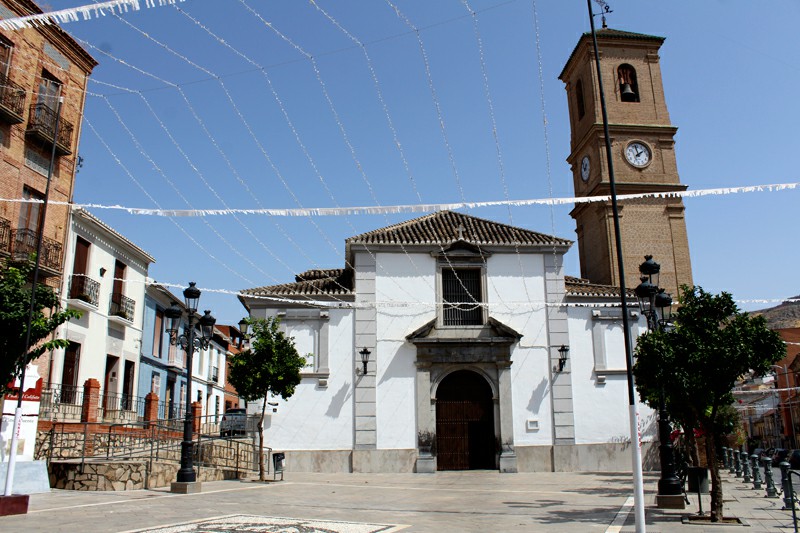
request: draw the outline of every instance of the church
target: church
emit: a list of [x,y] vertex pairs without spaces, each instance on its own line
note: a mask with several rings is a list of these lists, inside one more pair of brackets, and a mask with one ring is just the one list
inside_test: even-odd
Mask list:
[[[245,289],[239,299],[253,318],[277,316],[307,362],[294,396],[278,405],[265,421],[265,445],[285,453],[287,470],[329,472],[434,472],[438,470],[490,469],[505,472],[558,471],[626,471],[631,469],[626,368],[613,224],[610,203],[581,203],[570,213],[576,222],[577,242],[452,211],[442,211],[347,238],[343,268],[303,271],[290,283]],[[658,53],[664,38],[603,28],[597,34],[612,142],[617,194],[681,191],[673,145],[676,128],[670,122],[662,86]],[[662,264],[661,285],[674,295],[681,284],[692,282],[683,204],[680,198],[648,198],[622,201],[620,210],[626,285],[634,288],[639,282],[638,265],[651,253]],[[569,161],[577,198],[610,193],[598,86],[591,35],[583,34],[560,75],[566,89],[572,134]],[[645,468],[655,460],[656,415],[643,404],[639,409]],[[564,275],[563,256],[574,245],[579,247],[581,278]],[[647,329],[633,297],[627,309],[634,339]]]

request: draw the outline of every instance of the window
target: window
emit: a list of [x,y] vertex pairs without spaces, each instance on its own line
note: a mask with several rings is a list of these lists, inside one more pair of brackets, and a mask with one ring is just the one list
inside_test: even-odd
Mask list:
[[585,114],[585,108],[584,95],[582,83],[582,80],[577,80],[575,90],[577,111],[579,120],[583,118]]
[[618,82],[621,101],[626,102],[639,102],[639,93],[636,72],[634,68],[628,64],[622,64],[617,68]]
[[482,272],[480,268],[460,268],[444,267],[442,273],[443,325],[449,326],[482,325],[483,321],[482,294]]
[[[41,219],[41,210],[43,203],[31,202],[21,202],[18,225],[18,229],[27,229],[36,232],[38,231]],[[26,186],[23,189],[22,199],[27,200],[37,200],[44,201],[44,196],[32,189]]]
[[37,99],[37,103],[42,103],[52,110],[56,109],[59,96],[61,96],[61,90],[62,84],[51,74],[45,70],[42,74],[39,85]]
[[154,357],[160,358],[162,353],[163,327],[164,311],[160,309],[156,309],[154,328],[153,346],[152,353]]
[[10,70],[11,57],[13,48],[11,44],[4,41],[0,39],[0,73],[3,77],[8,78]]
[[161,378],[161,374],[153,370],[151,378],[151,392],[157,394],[158,394],[160,390]]

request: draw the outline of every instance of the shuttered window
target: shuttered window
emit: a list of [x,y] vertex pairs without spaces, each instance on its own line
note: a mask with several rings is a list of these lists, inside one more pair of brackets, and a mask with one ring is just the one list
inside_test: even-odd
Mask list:
[[483,310],[479,304],[482,300],[481,287],[481,268],[443,268],[442,273],[443,320],[444,325],[449,326],[483,325]]

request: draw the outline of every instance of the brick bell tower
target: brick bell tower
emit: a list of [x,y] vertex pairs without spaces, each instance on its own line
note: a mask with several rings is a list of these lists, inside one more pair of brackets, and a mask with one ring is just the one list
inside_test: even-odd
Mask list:
[[[674,146],[677,128],[671,124],[665,100],[658,53],[665,38],[604,28],[597,31],[600,65],[608,116],[617,195],[686,190],[678,175]],[[693,283],[683,203],[680,198],[643,198],[619,201],[620,219],[626,286],[632,289],[639,284],[638,268],[646,255],[652,255],[661,266],[660,284],[677,300],[679,285]],[[565,84],[568,99],[571,133],[571,152],[567,159],[572,169],[575,197],[585,197],[610,194],[610,188],[597,77],[591,35],[587,32],[580,39],[559,77]],[[597,283],[615,285],[619,283],[611,201],[577,204],[570,214],[575,219],[582,277]]]

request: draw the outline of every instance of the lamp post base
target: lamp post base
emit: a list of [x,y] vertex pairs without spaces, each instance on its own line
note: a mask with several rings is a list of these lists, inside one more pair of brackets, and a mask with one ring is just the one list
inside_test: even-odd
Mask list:
[[681,493],[680,495],[656,495],[656,504],[657,508],[664,509],[685,509],[686,506],[684,497]]
[[22,514],[27,514],[29,499],[29,495],[14,495],[4,496],[0,495],[0,516],[6,516]]
[[174,493],[185,494],[192,494],[201,492],[201,482],[172,482],[170,491]]

